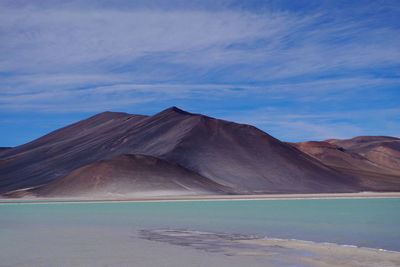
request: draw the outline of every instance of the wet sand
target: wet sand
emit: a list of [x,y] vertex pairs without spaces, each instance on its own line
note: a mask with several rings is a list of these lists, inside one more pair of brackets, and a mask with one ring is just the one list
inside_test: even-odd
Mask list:
[[149,197],[134,197],[100,198],[82,198],[77,197],[65,198],[42,198],[38,199],[32,198],[19,198],[21,199],[0,198],[0,204],[15,204],[22,203],[26,204],[45,203],[86,203],[119,202],[134,202],[157,201],[185,201],[208,200],[254,200],[261,199],[259,200],[290,199],[316,199],[359,198],[400,198],[400,192],[361,192],[359,193],[335,193],[313,194],[271,194],[249,195],[210,195],[188,196],[179,196],[173,197],[169,196]]
[[374,249],[340,245],[329,243],[319,243],[296,240],[272,239],[265,238],[261,239],[254,237],[236,234],[215,233],[184,230],[169,230],[162,229],[158,230],[141,230],[139,236],[143,239],[171,244],[177,246],[181,246],[232,257],[245,258],[249,260],[258,260],[258,262],[263,262],[268,266],[272,264],[279,266],[319,266],[323,267],[344,266],[353,267],[400,266],[400,252],[396,252]]
[[[289,249],[307,252],[303,255],[299,255],[293,259],[288,258],[286,263],[291,263],[304,264],[314,266],[330,267],[337,266],[360,267],[393,266],[400,266],[400,252],[389,251],[374,249],[340,245],[328,243],[318,243],[294,240],[272,239],[252,239],[250,240],[240,240],[236,242],[244,244],[250,244],[268,247],[279,247],[283,249]],[[253,253],[244,253],[241,255],[262,255],[265,253],[256,251]]]
[[181,266],[193,267],[202,266],[246,266],[263,267],[267,266],[326,267],[341,266],[358,267],[381,266],[391,267],[400,266],[400,253],[330,244],[290,240],[266,239],[242,235],[184,230],[162,229],[137,229],[124,227],[110,228],[106,226],[71,226],[35,227],[34,231],[26,227],[12,233],[12,241],[18,241],[5,245],[10,236],[6,235],[2,237],[3,246],[0,252],[1,266],[16,266],[20,267],[37,266],[45,267],[56,266],[70,267],[75,266],[134,266],[140,267],[158,266],[170,267]]
[[82,267],[93,266],[144,267],[172,267],[183,266],[188,267],[211,266],[225,267],[238,266],[252,266],[256,267],[275,266],[281,266],[280,264],[262,257],[250,257],[239,255],[233,255],[229,256],[222,253],[215,253],[187,246],[178,246],[163,242],[152,241],[137,237],[137,232],[131,228],[123,227],[112,228],[96,226],[92,227],[74,226],[56,227],[35,227],[34,231],[30,229],[21,229],[17,232],[12,233],[12,243],[7,243],[8,236],[2,236],[0,254],[1,261],[0,266],[9,267]]

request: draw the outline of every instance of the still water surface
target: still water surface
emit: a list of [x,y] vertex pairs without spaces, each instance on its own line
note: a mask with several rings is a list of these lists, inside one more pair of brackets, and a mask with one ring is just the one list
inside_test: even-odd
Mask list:
[[[400,251],[400,197],[390,199],[335,199],[271,200],[185,201],[157,202],[84,203],[36,204],[4,204],[0,205],[0,242],[0,246],[16,243],[13,237],[20,230],[26,231],[45,228],[61,230],[65,227],[69,229],[74,228],[98,228],[111,230],[123,227],[130,227],[134,229],[183,229],[203,231],[246,234],[255,236],[337,243],[390,250]],[[35,242],[35,240],[24,240],[24,242]]]

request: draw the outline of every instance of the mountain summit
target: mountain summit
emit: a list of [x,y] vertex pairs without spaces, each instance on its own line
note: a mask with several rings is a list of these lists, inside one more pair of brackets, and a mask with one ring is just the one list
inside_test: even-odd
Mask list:
[[383,178],[378,184],[367,182],[354,173],[323,162],[314,156],[291,144],[284,143],[253,126],[235,123],[185,111],[174,106],[151,116],[135,115],[116,112],[104,112],[55,131],[24,145],[0,151],[0,193],[15,192],[19,195],[27,194],[52,196],[63,195],[76,196],[110,194],[139,194],[145,192],[150,195],[171,194],[178,191],[182,194],[240,194],[287,193],[357,192],[367,190],[395,191],[400,189],[400,180]]

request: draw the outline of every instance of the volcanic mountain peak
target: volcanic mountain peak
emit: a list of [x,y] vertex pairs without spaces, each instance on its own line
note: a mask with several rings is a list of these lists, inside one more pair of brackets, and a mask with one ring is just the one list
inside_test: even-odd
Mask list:
[[175,106],[173,106],[169,108],[163,111],[165,111],[174,112],[186,115],[195,115],[191,113],[183,110]]
[[[6,150],[0,153],[0,193],[48,184],[52,183],[52,192],[60,192],[57,188],[69,188],[71,193],[85,185],[88,190],[97,190],[92,183],[96,183],[97,179],[84,180],[94,172],[111,186],[122,177],[132,186],[130,190],[136,190],[139,184],[144,187],[148,184],[147,177],[157,174],[157,181],[170,184],[170,189],[179,187],[179,183],[192,187],[190,180],[194,180],[201,184],[196,192],[214,192],[219,190],[245,194],[268,193],[294,193],[349,192],[368,190],[398,190],[400,184],[391,178],[390,183],[376,179],[377,183],[364,182],[358,174],[348,173],[348,169],[363,165],[363,169],[376,170],[375,165],[381,162],[394,169],[398,161],[395,156],[397,144],[388,157],[380,157],[382,153],[364,157],[377,160],[370,162],[359,154],[340,150],[343,146],[332,141],[307,143],[298,149],[284,143],[253,126],[226,121],[184,111],[176,107],[171,107],[151,116],[135,115],[119,112],[104,112],[57,130],[27,144]],[[173,185],[171,181],[182,177],[186,177]],[[134,154],[138,156],[120,156],[125,154]],[[155,168],[150,167],[155,158]],[[144,175],[139,175],[142,166]],[[130,184],[137,178],[138,183]],[[105,172],[99,171],[101,166]]]
[[[124,112],[105,111],[94,115],[93,116],[88,118],[88,119],[101,118],[106,119],[110,119],[122,117],[140,116],[144,117],[148,117],[150,116],[142,115],[131,114]],[[181,109],[175,106],[174,106],[167,108],[153,115],[156,116],[157,114],[174,113],[186,115],[201,115],[199,114],[194,114]]]

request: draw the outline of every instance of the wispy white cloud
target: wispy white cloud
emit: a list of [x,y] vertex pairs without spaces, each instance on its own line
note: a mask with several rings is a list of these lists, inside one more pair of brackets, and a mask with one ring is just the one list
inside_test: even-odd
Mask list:
[[[239,115],[233,115],[225,116],[225,119],[236,121],[247,124],[255,125],[261,129],[266,131],[282,140],[291,141],[323,140],[333,138],[343,139],[361,135],[386,135],[399,136],[400,130],[400,126],[394,118],[400,117],[400,108],[376,109],[368,109],[360,110],[328,112],[328,111],[316,113],[312,111],[305,110],[297,113],[291,113],[290,109],[284,110],[276,108],[262,108],[243,112]],[[368,124],[359,123],[367,118],[369,122]],[[376,125],[380,125],[379,129]]]
[[[60,112],[75,111],[98,112],[114,108],[122,108],[128,105],[140,104],[173,99],[191,99],[196,96],[203,98],[235,95],[239,94],[235,86],[224,84],[145,84],[121,83],[119,84],[106,85],[80,89],[54,89],[48,86],[46,90],[39,90],[35,92],[24,92],[22,91],[0,94],[0,110],[27,110]],[[243,85],[239,89],[244,90],[243,94],[248,90],[259,90],[259,87]],[[52,78],[49,84],[53,84]]]
[[269,36],[271,31],[277,31],[276,27],[281,19],[268,18],[247,13],[230,12],[212,13],[197,11],[152,11],[148,10],[128,11],[105,10],[101,9],[93,11],[64,10],[56,10],[34,11],[28,9],[16,10],[3,10],[0,20],[3,41],[0,49],[9,53],[2,53],[1,70],[6,71],[33,71],[37,69],[57,68],[62,70],[77,64],[83,64],[95,62],[100,65],[123,64],[149,54],[171,52],[184,52],[209,47],[229,45],[234,42],[249,40]]
[[[363,92],[370,90],[379,90],[379,86],[393,86],[399,83],[399,79],[387,79],[359,77],[338,79],[325,79],[303,82],[284,82],[267,85],[227,84],[214,84],[206,83],[202,84],[162,83],[134,83],[125,75],[114,75],[29,75],[16,79],[13,87],[8,90],[5,86],[0,94],[0,110],[27,110],[60,112],[85,110],[86,111],[100,112],[106,109],[121,108],[129,105],[149,103],[155,100],[160,101],[183,99],[190,101],[195,100],[242,98],[247,98],[251,101],[255,99],[278,100],[292,99],[295,103],[320,103],[345,100],[359,92],[361,99]],[[93,82],[92,86],[80,88],[78,87]],[[6,83],[11,84],[13,79],[9,78]],[[27,84],[31,90],[26,90]]]
[[[167,1],[136,1],[122,4],[118,1],[97,1],[93,3],[82,1],[21,1],[0,1],[0,112],[34,111],[39,112],[99,112],[105,110],[134,110],[140,107],[153,111],[170,103],[182,103],[201,112],[201,106],[208,105],[233,119],[258,125],[289,139],[305,136],[342,137],[373,129],[365,117],[353,115],[362,112],[370,117],[373,112],[365,111],[369,107],[377,114],[384,114],[384,110],[392,110],[383,121],[374,120],[375,125],[381,123],[388,132],[398,132],[394,100],[398,95],[400,56],[400,25],[384,14],[389,10],[391,15],[399,12],[398,5],[385,3],[364,5],[352,3],[349,8],[322,4],[312,4],[313,9],[296,10],[270,1],[260,8],[245,2],[233,5],[224,1],[206,2]],[[251,112],[268,107],[277,110],[265,112],[265,117]],[[353,114],[350,120],[340,114]],[[273,116],[278,119],[267,120]]]
[[[3,8],[0,17],[2,43],[1,41],[0,71],[47,72],[69,72],[77,70],[109,71],[118,66],[124,66],[149,55],[158,63],[173,63],[205,68],[211,70],[216,67],[238,65],[242,66],[235,74],[239,77],[263,80],[334,70],[342,68],[348,69],[400,63],[399,30],[391,27],[371,27],[373,19],[364,18],[356,21],[351,18],[333,20],[329,23],[323,22],[325,13],[321,13],[304,15],[284,12],[268,12],[257,14],[239,10],[211,12],[200,10],[169,10],[129,9],[124,11],[112,9],[61,9]],[[163,68],[161,64],[155,68]]]

